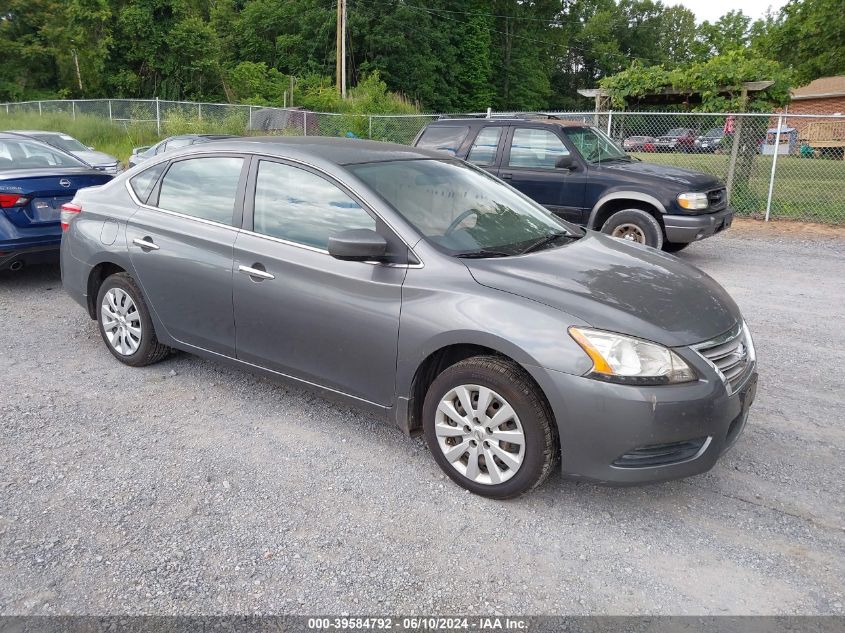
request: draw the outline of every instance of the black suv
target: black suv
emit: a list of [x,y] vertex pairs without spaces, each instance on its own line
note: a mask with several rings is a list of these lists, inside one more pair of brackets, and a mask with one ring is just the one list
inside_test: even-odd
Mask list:
[[728,205],[725,187],[716,177],[695,171],[640,161],[628,155],[611,139],[597,128],[556,119],[443,119],[428,124],[415,139],[414,146],[444,151],[482,167],[565,219],[608,234],[674,252],[730,227],[734,212]]

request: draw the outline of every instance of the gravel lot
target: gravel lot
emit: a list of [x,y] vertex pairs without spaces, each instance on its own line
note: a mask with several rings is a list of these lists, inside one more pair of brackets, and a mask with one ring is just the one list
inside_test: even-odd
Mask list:
[[762,380],[745,435],[711,473],[688,480],[646,487],[617,489],[568,482],[556,475],[537,492],[509,503],[489,501],[464,492],[441,475],[421,438],[408,439],[391,426],[294,388],[183,354],[143,370],[122,366],[105,350],[94,323],[62,291],[57,269],[42,267],[0,277],[0,614],[432,613],[589,614],[845,614],[845,380],[845,239],[836,233],[780,232],[739,224],[725,235],[693,246],[681,256],[723,282],[741,306],[756,338]]

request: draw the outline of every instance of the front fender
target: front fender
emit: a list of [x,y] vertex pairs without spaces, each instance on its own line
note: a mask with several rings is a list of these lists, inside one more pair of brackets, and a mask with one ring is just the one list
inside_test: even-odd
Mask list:
[[595,203],[591,210],[587,224],[587,227],[593,229],[599,229],[600,227],[595,226],[596,219],[603,206],[610,202],[617,200],[633,200],[645,203],[650,205],[657,209],[661,214],[667,213],[665,205],[654,196],[648,193],[626,189],[620,189],[607,192]]
[[403,289],[397,364],[396,393],[399,398],[410,398],[415,375],[418,369],[431,354],[451,345],[475,345],[491,349],[512,359],[524,367],[537,366],[579,375],[589,370],[591,362],[581,349],[567,334],[569,325],[585,325],[583,320],[541,303],[503,291],[483,286],[474,281],[462,265],[463,274],[457,274],[447,283],[425,284],[426,277],[423,270],[410,270]]

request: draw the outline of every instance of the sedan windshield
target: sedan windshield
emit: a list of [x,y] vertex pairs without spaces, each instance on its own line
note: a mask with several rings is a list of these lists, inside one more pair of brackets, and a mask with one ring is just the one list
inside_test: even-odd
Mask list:
[[59,148],[67,152],[84,151],[88,151],[88,148],[79,141],[70,136],[66,135],[52,134],[54,135],[33,135],[34,138]]
[[14,139],[0,139],[0,169],[6,170],[11,169],[35,169],[49,167],[86,167],[87,165],[70,155],[41,143],[31,141]]
[[596,128],[564,128],[564,131],[586,161],[597,163],[609,160],[631,160],[624,150],[620,147],[608,136]]
[[584,235],[581,230],[559,219],[544,208],[481,170],[463,162],[451,160],[420,159],[351,165],[347,168],[379,194],[434,245],[452,255],[463,257],[491,257],[512,255],[562,245],[572,238]]

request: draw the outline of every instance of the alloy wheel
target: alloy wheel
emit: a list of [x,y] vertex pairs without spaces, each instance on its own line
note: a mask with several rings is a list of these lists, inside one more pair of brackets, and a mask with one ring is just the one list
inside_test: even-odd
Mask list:
[[514,409],[501,395],[486,387],[477,385],[460,385],[447,392],[438,404],[434,429],[439,447],[448,461],[460,474],[476,483],[488,485],[500,484],[512,478],[518,471],[524,461],[526,440],[523,427]]

